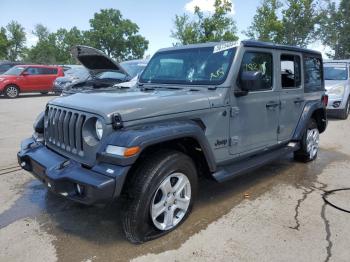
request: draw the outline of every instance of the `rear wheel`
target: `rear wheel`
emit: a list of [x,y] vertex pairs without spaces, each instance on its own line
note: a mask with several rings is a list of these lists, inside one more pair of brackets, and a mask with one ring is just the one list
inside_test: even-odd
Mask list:
[[300,145],[301,146],[299,150],[295,152],[294,153],[294,159],[298,161],[305,162],[309,162],[315,160],[317,157],[318,152],[319,148],[319,132],[317,124],[315,120],[311,118],[301,140]]
[[350,100],[349,98],[344,109],[340,111],[339,115],[338,116],[340,119],[345,120],[348,118],[350,111]]
[[10,85],[5,88],[4,93],[7,98],[17,98],[19,95],[19,88],[17,86],[13,85]]
[[173,230],[181,224],[188,216],[192,208],[193,202],[197,187],[197,173],[196,168],[192,160],[186,155],[180,152],[174,151],[162,151],[144,161],[135,172],[133,178],[127,189],[128,199],[125,205],[125,211],[123,215],[123,228],[126,235],[127,239],[134,243],[141,243],[161,236]]

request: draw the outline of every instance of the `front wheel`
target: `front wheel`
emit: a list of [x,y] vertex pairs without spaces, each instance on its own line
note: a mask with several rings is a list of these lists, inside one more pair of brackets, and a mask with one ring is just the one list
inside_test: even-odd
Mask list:
[[301,146],[299,150],[295,152],[294,153],[294,159],[298,161],[305,162],[309,162],[315,160],[317,157],[318,152],[319,148],[319,132],[317,124],[315,120],[311,118],[301,140],[300,145]]
[[125,204],[126,209],[123,216],[123,228],[126,235],[127,239],[134,243],[141,243],[161,236],[173,230],[181,224],[188,216],[192,208],[193,202],[197,187],[197,173],[196,168],[192,160],[186,155],[177,151],[162,151],[148,158],[137,168],[127,189],[128,200]]
[[5,88],[4,93],[7,98],[17,98],[19,95],[19,88],[17,86],[13,85],[10,85]]

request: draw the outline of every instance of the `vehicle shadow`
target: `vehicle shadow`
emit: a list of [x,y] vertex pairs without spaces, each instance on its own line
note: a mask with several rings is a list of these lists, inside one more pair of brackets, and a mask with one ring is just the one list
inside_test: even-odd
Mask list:
[[[221,184],[207,178],[200,179],[198,196],[192,213],[184,224],[176,230],[160,239],[155,240],[142,245],[132,245],[125,239],[121,224],[121,214],[122,202],[119,201],[102,208],[98,207],[88,207],[73,203],[61,197],[48,192],[40,182],[36,181],[30,182],[22,198],[6,213],[0,214],[0,222],[1,226],[21,217],[34,217],[47,226],[48,232],[56,237],[55,244],[60,259],[69,258],[76,260],[81,260],[89,254],[108,260],[107,254],[121,255],[127,259],[144,254],[146,249],[156,253],[179,247],[187,239],[194,234],[204,229],[211,223],[226,214],[234,207],[240,204],[244,200],[254,200],[277,185],[284,184],[296,187],[311,187],[317,180],[317,176],[322,172],[324,168],[332,162],[346,160],[348,157],[338,152],[322,150],[317,161],[306,164],[294,162],[291,156],[287,156],[253,172]],[[75,241],[74,248],[72,248],[72,240],[67,241],[67,236]]]

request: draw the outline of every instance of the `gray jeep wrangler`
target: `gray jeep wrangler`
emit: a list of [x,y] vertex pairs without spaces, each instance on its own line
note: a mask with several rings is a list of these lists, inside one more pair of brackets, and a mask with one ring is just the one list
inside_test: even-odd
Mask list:
[[[299,48],[252,41],[244,41],[238,46],[231,42],[202,44],[162,49],[155,54],[139,79],[138,87],[126,89],[113,87],[54,99],[48,103],[45,110],[36,120],[32,137],[22,142],[18,160],[22,168],[29,171],[52,191],[72,200],[89,205],[107,203],[122,197],[125,203],[123,210],[123,227],[127,238],[134,243],[141,243],[155,238],[175,229],[186,219],[191,210],[197,189],[198,177],[207,175],[220,183],[248,172],[279,157],[293,152],[295,159],[305,162],[315,160],[319,147],[319,134],[325,131],[327,124],[325,107],[327,103],[324,85],[322,56],[318,52]],[[89,49],[79,46],[76,53],[89,60]]]

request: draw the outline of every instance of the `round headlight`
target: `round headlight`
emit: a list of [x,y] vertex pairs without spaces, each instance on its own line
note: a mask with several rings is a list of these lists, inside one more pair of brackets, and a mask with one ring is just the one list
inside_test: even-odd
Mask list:
[[95,126],[96,134],[99,140],[101,140],[101,139],[103,135],[103,125],[101,120],[97,119],[96,122]]

